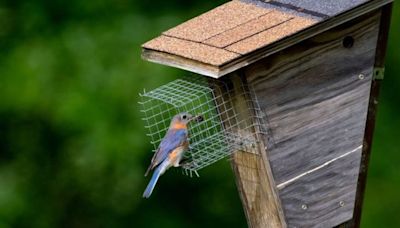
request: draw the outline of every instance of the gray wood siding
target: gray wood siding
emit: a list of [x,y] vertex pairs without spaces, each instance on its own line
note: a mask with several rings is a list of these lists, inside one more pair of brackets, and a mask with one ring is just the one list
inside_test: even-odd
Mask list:
[[[351,218],[354,204],[362,143],[365,127],[379,23],[380,12],[373,12],[305,41],[249,66],[244,69],[248,82],[253,86],[262,108],[268,119],[268,125],[271,135],[264,139],[274,178],[280,192],[280,198],[289,227],[327,227],[337,225]],[[352,48],[343,48],[342,41],[347,35],[355,39]],[[345,206],[337,206],[342,199]],[[303,204],[308,205],[306,209],[301,208]]]
[[322,168],[317,172],[310,173],[306,178],[302,178],[294,184],[289,185],[281,190],[282,202],[285,206],[286,218],[290,227],[331,227],[339,224],[352,218],[356,189],[354,186],[358,176],[358,168],[360,163],[361,147],[355,152],[350,154]]

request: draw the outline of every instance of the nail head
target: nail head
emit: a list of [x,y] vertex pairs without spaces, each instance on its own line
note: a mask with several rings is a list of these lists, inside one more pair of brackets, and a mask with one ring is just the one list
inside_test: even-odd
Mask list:
[[344,201],[340,201],[339,204],[342,208],[345,204]]

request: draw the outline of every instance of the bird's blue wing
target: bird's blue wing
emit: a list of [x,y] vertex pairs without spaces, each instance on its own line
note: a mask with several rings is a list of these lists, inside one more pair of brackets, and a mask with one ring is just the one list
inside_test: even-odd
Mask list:
[[165,160],[169,153],[173,151],[176,148],[184,144],[187,140],[188,133],[186,129],[182,129],[174,130],[176,129],[172,129],[170,130],[169,130],[164,138],[161,142],[159,147],[152,160],[150,167],[153,168],[159,164],[164,160]]

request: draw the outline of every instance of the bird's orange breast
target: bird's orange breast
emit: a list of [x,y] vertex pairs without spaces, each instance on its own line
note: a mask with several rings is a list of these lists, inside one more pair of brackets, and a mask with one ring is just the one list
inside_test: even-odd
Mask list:
[[180,123],[174,123],[171,127],[171,128],[176,129],[187,129],[187,128],[186,124],[182,123],[178,122]]

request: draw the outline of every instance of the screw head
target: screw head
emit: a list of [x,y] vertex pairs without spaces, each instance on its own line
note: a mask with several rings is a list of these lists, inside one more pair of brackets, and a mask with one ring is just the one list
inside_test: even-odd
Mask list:
[[308,208],[309,207],[305,204],[302,204],[301,207],[303,210],[307,210]]
[[358,75],[358,77],[361,81],[362,80],[365,78],[365,75],[361,73],[361,74]]
[[345,204],[344,201],[340,201],[339,204],[342,208]]

